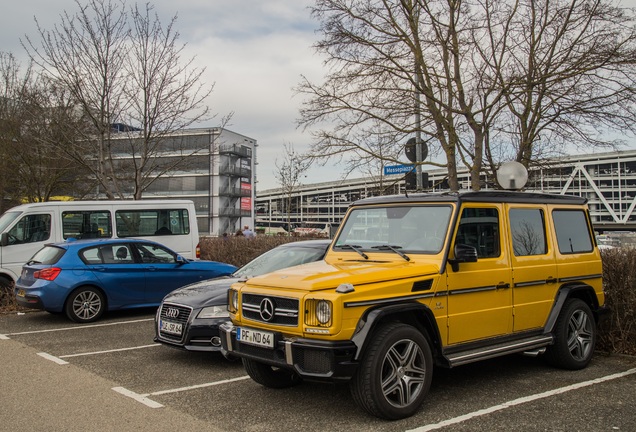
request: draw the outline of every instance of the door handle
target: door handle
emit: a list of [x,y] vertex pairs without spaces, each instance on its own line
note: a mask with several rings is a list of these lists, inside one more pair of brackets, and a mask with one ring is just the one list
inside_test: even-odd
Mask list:
[[550,284],[555,283],[557,282],[557,278],[551,277],[551,276],[546,279],[546,283]]
[[495,286],[497,290],[502,289],[506,289],[510,287],[510,284],[505,282],[501,282]]

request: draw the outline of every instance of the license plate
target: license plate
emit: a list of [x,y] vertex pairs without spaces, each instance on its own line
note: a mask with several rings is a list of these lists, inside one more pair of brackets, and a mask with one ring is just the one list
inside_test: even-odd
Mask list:
[[160,330],[163,332],[176,335],[181,335],[182,333],[182,329],[183,325],[179,323],[176,323],[168,321],[161,320],[160,323]]
[[23,289],[19,289],[17,293],[17,296],[21,297],[25,297],[25,290]]
[[243,343],[257,346],[267,348],[274,348],[274,333],[262,331],[249,328],[242,328],[238,327],[236,335],[237,341]]

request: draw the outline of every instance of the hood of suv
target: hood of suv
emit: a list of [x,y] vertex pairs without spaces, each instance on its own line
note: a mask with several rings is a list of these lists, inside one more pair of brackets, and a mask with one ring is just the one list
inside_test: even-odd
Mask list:
[[252,278],[245,283],[249,287],[267,287],[289,289],[296,289],[306,291],[316,291],[330,289],[334,289],[342,283],[350,283],[354,285],[360,285],[426,276],[435,274],[439,272],[439,265],[432,263],[397,261],[380,262],[374,261],[344,261],[336,263],[328,263],[324,261],[318,261]]

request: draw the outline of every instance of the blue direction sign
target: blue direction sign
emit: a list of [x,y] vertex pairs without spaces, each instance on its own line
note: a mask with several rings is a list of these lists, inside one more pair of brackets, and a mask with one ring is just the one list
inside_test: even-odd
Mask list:
[[403,174],[410,172],[414,169],[414,165],[410,164],[403,164],[401,165],[385,166],[384,169],[384,175]]

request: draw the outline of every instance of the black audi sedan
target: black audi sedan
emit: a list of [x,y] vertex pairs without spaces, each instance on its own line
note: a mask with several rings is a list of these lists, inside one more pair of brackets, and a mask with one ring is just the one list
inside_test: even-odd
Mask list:
[[230,286],[237,281],[278,270],[323,259],[331,240],[308,240],[287,243],[274,248],[251,261],[229,276],[202,281],[178,289],[165,296],[157,311],[155,319],[155,341],[171,347],[193,351],[220,351],[220,343],[218,325],[229,319],[227,308],[227,292]]

